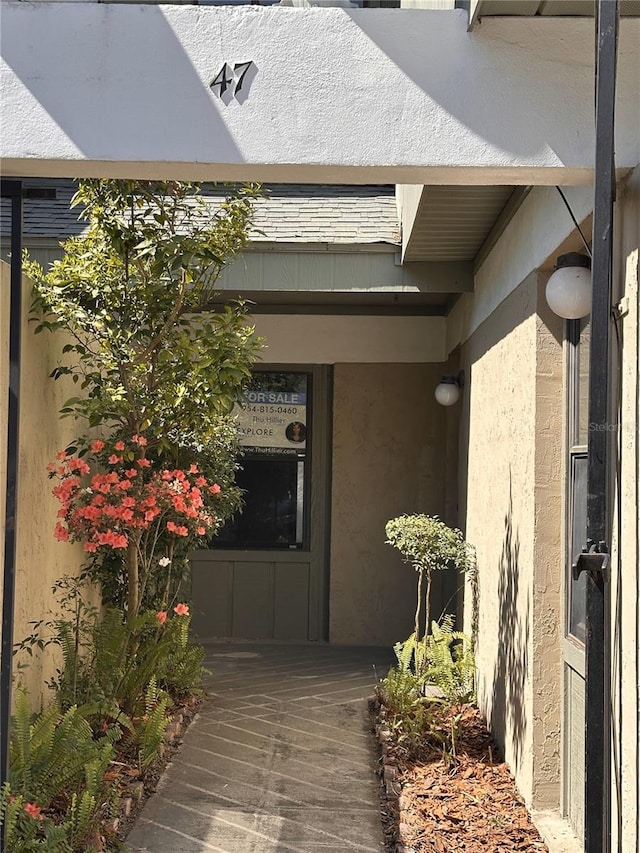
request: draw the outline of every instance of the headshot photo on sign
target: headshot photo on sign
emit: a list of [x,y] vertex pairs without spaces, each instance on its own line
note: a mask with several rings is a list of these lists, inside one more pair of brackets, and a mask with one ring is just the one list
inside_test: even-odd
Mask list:
[[286,428],[285,433],[286,437],[290,442],[297,443],[305,442],[306,436],[306,426],[302,423],[297,421],[289,424]]

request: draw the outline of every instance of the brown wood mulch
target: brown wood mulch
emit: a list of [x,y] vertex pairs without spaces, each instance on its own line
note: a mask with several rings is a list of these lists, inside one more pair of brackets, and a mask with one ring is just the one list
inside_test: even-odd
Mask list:
[[533,825],[507,765],[501,759],[479,711],[470,706],[438,711],[441,732],[449,730],[451,717],[459,713],[459,731],[454,756],[449,747],[445,752],[436,740],[422,740],[410,750],[398,745],[379,712],[379,705],[374,702],[371,707],[377,721],[376,730],[381,747],[381,812],[388,853],[548,853],[548,849]]

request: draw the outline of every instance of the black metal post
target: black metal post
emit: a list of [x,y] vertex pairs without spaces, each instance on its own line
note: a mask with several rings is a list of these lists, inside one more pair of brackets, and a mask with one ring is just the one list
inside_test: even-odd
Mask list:
[[22,316],[22,185],[20,181],[3,179],[0,184],[0,195],[11,199],[11,262],[10,285],[8,413],[7,432],[6,493],[4,557],[3,577],[0,679],[0,785],[8,780],[12,668],[14,612],[16,525],[17,509],[17,484],[19,449],[18,441],[19,421],[20,362]]
[[615,196],[614,127],[618,17],[618,0],[598,0],[596,12],[597,32],[595,130],[596,137],[592,267],[593,291],[591,316],[588,454],[587,539],[591,553],[583,565],[587,573],[586,608],[586,724],[585,747],[585,853],[607,853],[610,843],[610,727],[609,698],[610,684],[608,514],[607,496],[610,466],[609,453],[609,344],[611,316],[613,241],[613,205]]

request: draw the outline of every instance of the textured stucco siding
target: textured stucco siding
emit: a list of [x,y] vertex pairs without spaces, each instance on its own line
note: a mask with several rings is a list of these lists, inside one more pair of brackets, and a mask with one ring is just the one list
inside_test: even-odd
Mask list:
[[620,368],[620,412],[612,420],[619,428],[612,427],[612,439],[618,437],[619,455],[619,479],[615,494],[612,522],[612,575],[611,620],[614,627],[612,639],[612,705],[614,712],[613,749],[615,771],[612,780],[612,849],[640,850],[640,803],[638,797],[640,782],[640,521],[639,511],[640,487],[640,298],[638,285],[640,244],[640,166],[619,191],[617,227],[618,247],[614,269],[614,291],[616,299],[627,298],[628,313],[619,322],[622,345],[621,352],[614,338],[614,378],[617,364]]
[[257,333],[266,340],[261,359],[272,364],[298,363],[309,364],[365,363],[411,363],[442,362],[446,360],[445,349],[446,319],[442,317],[414,316],[410,317],[377,315],[257,314],[249,318]]
[[[479,706],[483,710],[528,803],[532,799],[533,725],[533,591],[535,519],[535,399],[537,278],[533,274],[500,305],[462,347],[461,361],[470,380],[465,388],[461,441],[467,447],[468,459],[462,471],[462,488],[465,500],[463,521],[467,538],[476,547],[478,570],[478,630],[477,657]],[[467,628],[470,624],[470,608],[467,609]]]
[[[133,4],[2,2],[2,137],[0,148],[5,173],[23,175],[128,177],[362,183],[589,183],[593,167],[593,22],[585,19],[491,19],[469,34],[464,10],[218,7]],[[640,21],[624,20],[621,25],[618,76],[619,98],[629,106],[616,117],[618,167],[639,162],[637,49]],[[254,62],[256,75],[239,97],[224,103],[208,87],[224,63]]]
[[[447,412],[434,401],[433,391],[443,371],[438,365],[392,364],[336,364],[334,371],[334,409],[330,603],[330,642],[340,644],[390,645],[411,635],[415,605],[416,576],[412,567],[403,564],[397,552],[385,543],[385,522],[399,514],[421,512],[445,516],[447,489],[446,440]],[[445,581],[439,577],[432,598],[443,607],[459,580],[456,576]]]
[[[14,639],[17,643],[32,632],[30,622],[51,618],[54,602],[51,592],[52,583],[64,575],[77,575],[82,561],[81,547],[55,541],[53,531],[59,506],[51,492],[51,484],[47,477],[46,466],[54,457],[56,452],[67,445],[77,433],[78,426],[70,419],[59,421],[58,411],[71,389],[62,382],[55,382],[48,376],[58,361],[62,344],[59,337],[45,333],[34,336],[33,327],[27,320],[31,296],[31,283],[26,277],[23,281],[23,318],[21,360],[20,436],[16,566]],[[47,693],[44,682],[53,676],[59,662],[52,646],[43,653],[35,653],[31,660],[22,655],[16,661],[29,661],[29,668],[19,671],[17,681],[25,684],[35,709],[46,699]],[[1,412],[2,423],[6,423],[7,413],[8,344],[10,267],[0,261],[0,324],[1,330],[0,373],[2,377]],[[3,430],[0,460],[0,488],[2,492],[3,510],[6,472],[6,436]],[[4,510],[0,523],[4,527]]]
[[545,294],[547,273],[538,272],[537,277],[537,300],[535,360],[535,474],[534,548],[532,610],[532,735],[534,752],[531,802],[536,809],[559,809],[561,794],[559,782],[561,771],[562,643],[564,623],[563,547],[564,497],[564,364],[563,347],[564,323],[547,305]]

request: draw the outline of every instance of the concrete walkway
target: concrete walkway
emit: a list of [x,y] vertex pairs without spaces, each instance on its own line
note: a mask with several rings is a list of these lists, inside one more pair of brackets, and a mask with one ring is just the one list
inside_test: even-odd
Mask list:
[[206,685],[209,697],[186,734],[183,745],[162,779],[158,793],[148,801],[127,841],[136,853],[352,853],[380,853],[383,848],[373,750],[365,699],[373,693],[375,664],[379,677],[385,676],[393,655],[387,650],[315,646],[260,645],[219,643],[207,645],[206,666],[213,672]]

